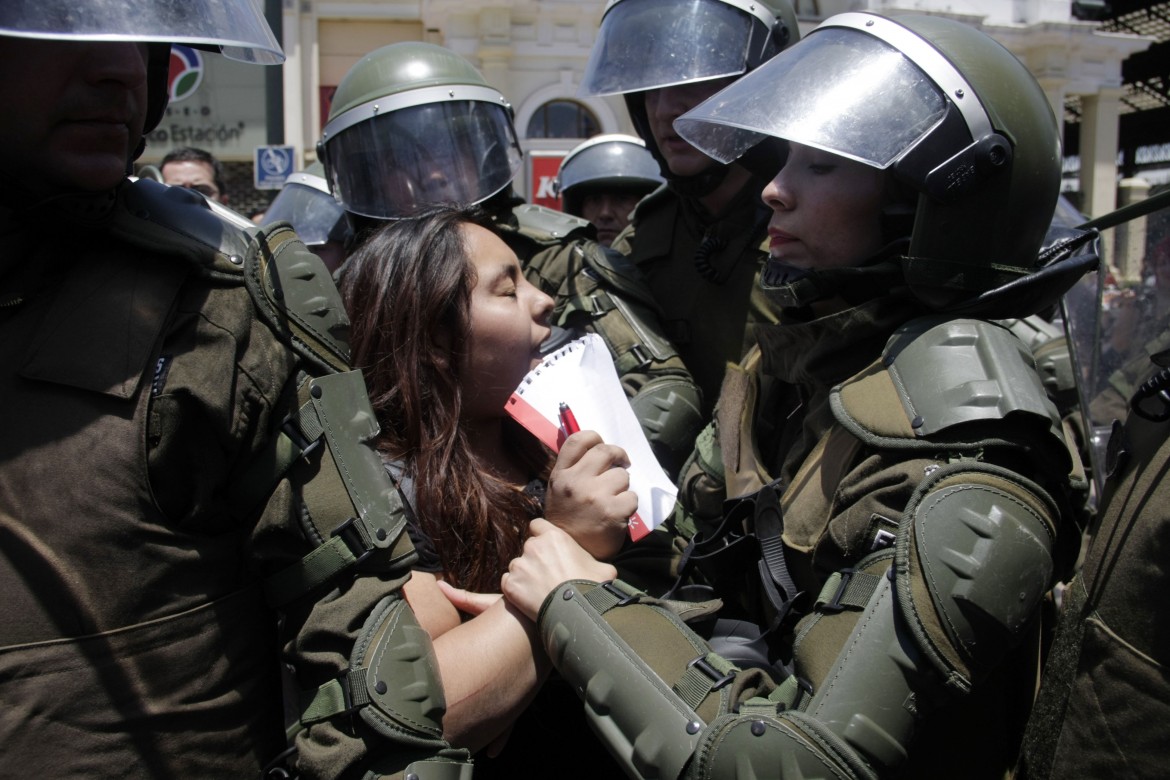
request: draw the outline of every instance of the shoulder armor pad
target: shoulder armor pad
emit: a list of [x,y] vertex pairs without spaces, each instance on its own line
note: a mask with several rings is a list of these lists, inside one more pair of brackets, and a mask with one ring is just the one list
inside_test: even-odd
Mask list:
[[225,208],[214,210],[204,197],[180,187],[170,187],[148,179],[140,179],[124,186],[120,193],[121,202],[114,212],[110,226],[112,233],[130,244],[167,255],[180,256],[211,275],[225,275],[238,278],[242,274],[246,257],[254,240],[250,232],[256,228],[249,221]]
[[245,261],[245,282],[258,308],[270,326],[290,343],[298,353],[327,373],[347,370],[349,358],[348,331],[349,321],[339,293],[328,270],[321,259],[308,250],[288,223],[278,222],[260,230]]
[[606,287],[617,290],[629,297],[658,311],[658,305],[647,285],[641,272],[630,258],[615,250],[606,247],[596,242],[582,242],[581,247],[586,271],[603,281]]
[[575,231],[590,229],[590,223],[584,219],[538,205],[525,203],[513,209],[513,214],[517,220],[520,233],[533,240],[543,244],[559,243]]
[[[1048,398],[1027,348],[1008,329],[982,320],[927,318],[915,319],[899,328],[887,343],[881,361],[834,389],[832,397],[833,410],[843,424],[877,437],[909,440],[926,439],[965,423],[1028,419],[1033,427],[1045,426],[1059,437],[1061,428],[1057,411]],[[993,427],[980,435],[981,439],[998,438]]]

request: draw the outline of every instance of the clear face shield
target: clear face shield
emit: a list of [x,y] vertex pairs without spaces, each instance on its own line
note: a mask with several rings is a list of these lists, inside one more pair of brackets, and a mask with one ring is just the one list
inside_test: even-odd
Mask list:
[[605,14],[583,76],[580,92],[581,96],[598,96],[641,91],[684,83],[739,75],[745,72],[753,24],[758,22],[750,13],[720,0],[625,0],[612,5]]
[[310,174],[299,173],[293,175],[277,195],[265,213],[264,220],[265,226],[282,220],[291,223],[301,240],[309,247],[322,245],[332,240],[344,244],[349,229],[344,211],[329,192],[324,179]]
[[1102,231],[1099,244],[1103,262],[1100,271],[1086,275],[1064,296],[1063,311],[1074,363],[1095,485],[1099,491],[1113,464],[1111,454],[1119,442],[1110,443],[1115,421],[1123,423],[1134,413],[1150,419],[1170,419],[1170,339],[1170,207]]
[[937,84],[896,48],[868,34],[849,28],[821,28],[677,119],[673,125],[681,137],[720,162],[731,163],[764,139],[780,138],[826,151],[886,170],[941,123],[949,107]]
[[[379,101],[381,108],[363,118],[366,107],[359,107],[337,118],[324,129],[332,189],[343,207],[351,212],[378,219],[404,218],[425,205],[443,203],[465,205],[480,203],[508,186],[522,165],[522,154],[506,106],[481,99],[428,101],[397,109],[391,108],[395,95]],[[449,89],[436,87],[434,98],[448,95]]]
[[107,0],[5,0],[0,5],[0,35],[58,40],[119,41],[177,43],[202,48],[213,47],[231,59],[262,64],[277,64],[284,61],[284,56],[264,17],[257,0]]

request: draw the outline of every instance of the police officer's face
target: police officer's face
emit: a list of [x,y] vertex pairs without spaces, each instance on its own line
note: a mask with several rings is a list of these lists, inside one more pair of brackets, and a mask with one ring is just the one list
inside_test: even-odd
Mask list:
[[581,203],[581,217],[593,224],[597,232],[598,242],[608,247],[616,237],[629,223],[629,217],[641,196],[625,191],[595,191],[584,194]]
[[704,172],[714,165],[715,161],[680,137],[673,128],[674,120],[732,82],[735,78],[724,78],[650,90],[644,93],[645,106],[649,124],[654,141],[673,174],[677,176],[693,176]]
[[476,283],[471,296],[471,335],[467,370],[463,377],[464,417],[498,417],[503,415],[505,403],[527,372],[541,362],[540,345],[552,332],[547,324],[554,302],[525,279],[515,254],[500,238],[480,226],[467,224],[461,228],[476,276]]
[[822,269],[860,265],[882,247],[881,210],[885,202],[885,173],[870,166],[810,147],[793,143],[784,167],[762,192],[763,201],[774,211],[768,226],[770,256],[788,265],[806,269]]
[[99,191],[111,188],[124,178],[129,160],[141,138],[147,107],[147,49],[145,44],[34,40],[0,36],[0,103],[5,113],[0,122],[0,161],[15,190],[7,190],[13,198],[43,197],[65,191]]

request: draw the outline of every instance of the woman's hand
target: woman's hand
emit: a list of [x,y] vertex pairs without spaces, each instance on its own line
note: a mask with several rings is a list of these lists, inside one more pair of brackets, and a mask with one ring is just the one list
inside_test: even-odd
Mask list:
[[581,431],[568,437],[563,444],[550,476],[545,505],[547,519],[568,533],[594,558],[605,559],[613,556],[621,549],[627,530],[629,517],[636,512],[638,503],[637,495],[629,490],[628,457],[622,448],[604,443],[595,431]]
[[491,594],[479,593],[465,589],[455,587],[444,581],[438,581],[438,588],[451,604],[460,612],[475,617],[488,609],[501,598],[501,594]]
[[510,562],[508,570],[501,578],[502,591],[509,602],[534,621],[547,595],[560,584],[569,580],[578,579],[602,582],[614,579],[618,573],[612,565],[598,561],[573,540],[568,534],[544,519],[536,518],[530,525],[530,536],[524,544],[523,554]]

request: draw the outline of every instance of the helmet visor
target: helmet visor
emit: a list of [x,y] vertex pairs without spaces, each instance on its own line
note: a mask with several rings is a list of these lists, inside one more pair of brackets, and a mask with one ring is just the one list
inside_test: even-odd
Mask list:
[[256,0],[18,0],[5,0],[0,5],[0,35],[34,38],[103,41],[130,41],[176,43],[202,47],[215,46],[231,59],[262,64],[277,64],[284,61],[284,56]]
[[265,226],[282,220],[291,223],[301,240],[308,246],[319,246],[331,240],[344,241],[346,227],[338,225],[345,222],[345,212],[330,194],[307,184],[290,182],[283,187],[266,211],[264,218]]
[[417,105],[378,115],[345,128],[327,143],[332,190],[347,211],[379,219],[404,218],[427,204],[467,205],[482,202],[508,185],[522,166],[522,153],[506,108],[502,105],[480,101],[459,100]]
[[765,138],[774,137],[815,147],[885,170],[943,120],[948,104],[937,85],[895,48],[874,37],[853,29],[827,28],[813,33],[674,121],[674,129],[692,145],[725,164],[731,162]]
[[641,91],[689,82],[739,75],[745,71],[751,30],[755,20],[751,15],[726,3],[709,0],[628,0],[614,4],[605,15],[584,73],[580,92],[581,96],[597,96]]

